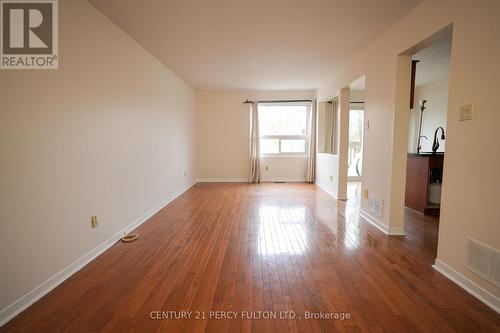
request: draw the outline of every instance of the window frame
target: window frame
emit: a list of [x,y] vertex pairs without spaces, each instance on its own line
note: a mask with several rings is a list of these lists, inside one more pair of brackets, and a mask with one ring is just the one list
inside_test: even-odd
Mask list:
[[[260,106],[274,106],[278,105],[287,106],[306,106],[306,133],[303,135],[260,135],[259,140],[259,144],[262,139],[279,139],[279,153],[262,153],[259,155],[263,158],[306,158],[309,156],[310,140],[310,124],[311,102],[265,102],[263,103],[259,103],[259,122],[260,120]],[[305,140],[305,148],[304,152],[282,152],[281,141],[283,140]]]

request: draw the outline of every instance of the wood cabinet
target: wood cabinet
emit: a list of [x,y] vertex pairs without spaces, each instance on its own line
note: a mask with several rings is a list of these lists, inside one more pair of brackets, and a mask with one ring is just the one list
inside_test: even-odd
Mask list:
[[405,205],[426,215],[439,215],[440,208],[439,204],[429,202],[429,190],[432,183],[438,184],[442,182],[442,175],[444,154],[413,154],[409,153],[407,157],[406,185],[405,196]]

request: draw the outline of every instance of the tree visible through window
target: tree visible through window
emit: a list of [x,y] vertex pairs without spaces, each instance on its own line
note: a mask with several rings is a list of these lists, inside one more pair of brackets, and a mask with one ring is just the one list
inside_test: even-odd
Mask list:
[[306,154],[308,147],[308,119],[309,103],[259,103],[259,120],[260,142],[260,150],[262,155],[271,154],[279,155],[280,154]]

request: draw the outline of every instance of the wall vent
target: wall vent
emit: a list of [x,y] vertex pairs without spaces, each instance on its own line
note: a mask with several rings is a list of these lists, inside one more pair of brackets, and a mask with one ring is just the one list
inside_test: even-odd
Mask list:
[[467,268],[500,288],[500,251],[496,250],[477,241],[469,238],[467,241]]
[[490,277],[495,285],[500,287],[500,254],[498,251],[494,251],[494,252],[491,259],[490,270]]
[[383,216],[383,199],[370,194],[369,193],[368,202],[368,208],[369,210],[374,216],[381,217]]

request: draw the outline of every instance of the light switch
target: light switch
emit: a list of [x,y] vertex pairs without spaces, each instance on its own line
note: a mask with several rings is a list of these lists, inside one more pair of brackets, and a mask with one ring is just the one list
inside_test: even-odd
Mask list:
[[465,104],[467,105],[462,105],[460,108],[459,117],[459,121],[463,121],[472,120],[473,114],[473,104]]

